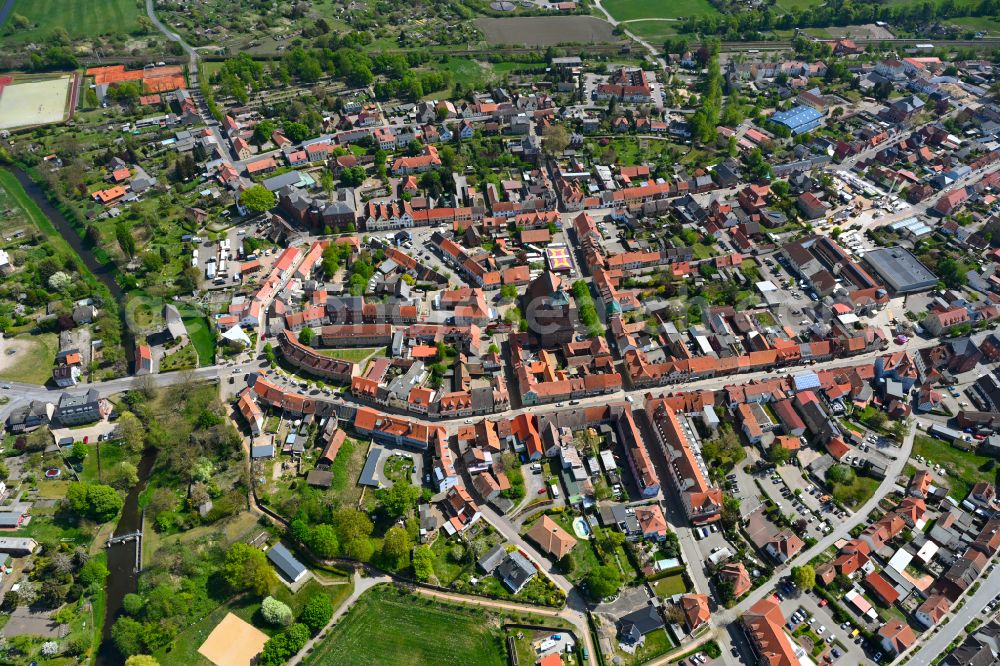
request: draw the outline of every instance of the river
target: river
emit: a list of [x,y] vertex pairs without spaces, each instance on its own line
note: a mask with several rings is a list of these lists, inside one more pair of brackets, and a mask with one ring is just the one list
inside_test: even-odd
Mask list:
[[[124,595],[137,591],[138,575],[136,564],[141,568],[137,553],[139,541],[131,540],[106,548],[109,574],[106,585],[106,607],[101,649],[98,654],[97,665],[107,665],[121,663],[121,657],[111,640],[111,627],[121,611]],[[139,482],[131,489],[126,497],[121,517],[115,528],[114,533],[120,535],[142,530],[143,526],[142,512],[139,507],[138,498],[145,487],[157,456],[156,449],[147,449],[143,454],[138,467]]]
[[[133,337],[128,327],[124,309],[125,293],[115,280],[113,269],[99,262],[84,245],[82,238],[69,221],[47,198],[42,188],[37,185],[20,169],[9,168],[23,188],[80,258],[91,273],[106,286],[117,303],[122,326],[122,342],[128,358],[132,358]],[[138,574],[135,570],[138,542],[130,541],[106,548],[110,574],[106,584],[106,607],[102,646],[98,658],[98,663],[104,665],[121,663],[122,659],[110,641],[110,630],[121,609],[124,596],[137,590]],[[117,524],[114,533],[121,535],[142,529],[142,514],[138,505],[138,498],[145,486],[156,458],[156,450],[149,449],[143,454],[138,467],[138,482],[127,495],[120,520]]]

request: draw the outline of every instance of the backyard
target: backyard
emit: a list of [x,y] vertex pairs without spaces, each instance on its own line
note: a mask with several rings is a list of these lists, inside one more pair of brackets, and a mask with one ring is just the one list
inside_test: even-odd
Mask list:
[[879,481],[872,478],[855,474],[849,482],[843,483],[828,482],[831,487],[831,494],[837,502],[849,508],[854,508],[863,504],[872,496],[879,486]]
[[4,350],[0,358],[0,378],[11,381],[39,384],[46,384],[51,377],[52,368],[58,348],[58,335],[53,333],[20,336],[4,339],[0,344],[0,349]]
[[365,666],[375,663],[384,666],[439,663],[472,664],[479,666],[502,666],[507,663],[504,648],[497,629],[487,619],[487,614],[480,610],[422,599],[388,586],[380,586],[365,593],[327,636],[303,662],[308,665]]
[[373,356],[385,356],[386,347],[380,347],[378,348],[353,348],[331,349],[316,349],[319,353],[325,356],[342,360],[360,363],[365,361]]

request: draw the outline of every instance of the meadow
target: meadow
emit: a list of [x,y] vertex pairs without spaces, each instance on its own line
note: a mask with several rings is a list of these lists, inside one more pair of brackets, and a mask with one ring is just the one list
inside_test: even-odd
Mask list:
[[380,586],[366,592],[303,662],[309,666],[366,666],[377,663],[381,666],[407,666],[411,664],[475,664],[479,666],[503,666],[506,662],[504,647],[496,631],[487,626],[486,614],[479,610],[421,599],[388,587]]
[[[56,27],[64,28],[71,39],[86,39],[102,35],[131,33],[139,29],[138,18],[146,13],[135,0],[15,0],[13,11],[2,29],[3,41],[9,43],[22,43],[34,41],[45,41]],[[13,29],[14,14],[25,17],[32,26],[27,29]]]
[[719,12],[706,0],[678,0],[674,2],[664,2],[657,0],[608,0],[601,4],[609,14],[619,21],[627,21],[658,18],[665,19],[681,19],[692,16],[712,15]]

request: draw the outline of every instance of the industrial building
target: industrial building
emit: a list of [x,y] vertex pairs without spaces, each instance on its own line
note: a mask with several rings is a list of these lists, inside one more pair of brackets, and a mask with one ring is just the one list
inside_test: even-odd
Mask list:
[[872,250],[865,254],[864,259],[874,272],[878,274],[894,294],[905,294],[918,292],[933,288],[939,279],[912,254],[902,247],[892,247]]
[[794,136],[814,130],[820,126],[823,116],[820,112],[813,108],[805,106],[796,106],[789,110],[777,112],[772,115],[770,119],[773,122],[788,127]]

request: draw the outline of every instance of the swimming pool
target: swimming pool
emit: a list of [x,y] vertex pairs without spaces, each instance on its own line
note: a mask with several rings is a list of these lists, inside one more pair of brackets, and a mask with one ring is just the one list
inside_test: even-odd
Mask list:
[[591,530],[586,520],[582,517],[577,516],[573,521],[572,525],[575,532],[578,537],[584,539],[589,539],[591,535]]

